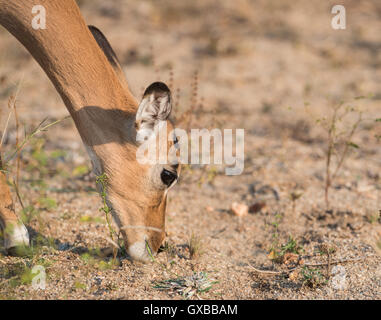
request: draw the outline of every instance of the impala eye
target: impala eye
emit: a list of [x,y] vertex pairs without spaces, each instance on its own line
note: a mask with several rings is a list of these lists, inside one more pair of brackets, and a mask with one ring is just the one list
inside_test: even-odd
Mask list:
[[178,177],[176,173],[174,172],[168,171],[170,170],[163,169],[163,171],[161,173],[161,179],[164,184],[169,187]]
[[179,142],[176,136],[175,136],[173,141],[174,143],[175,148],[178,149],[180,148],[179,143],[178,145]]

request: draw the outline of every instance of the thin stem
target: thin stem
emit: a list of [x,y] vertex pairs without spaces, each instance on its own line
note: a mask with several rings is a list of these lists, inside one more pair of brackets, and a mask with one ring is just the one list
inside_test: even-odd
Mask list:
[[[14,100],[13,106],[15,118],[16,130],[16,147],[18,147],[19,143],[19,120],[17,111],[16,100]],[[17,153],[16,166],[16,180],[15,184],[19,185],[20,167],[21,153],[19,152]]]
[[14,159],[14,158],[25,146],[34,136],[41,132],[45,131],[49,128],[69,118],[71,116],[67,116],[63,118],[55,121],[47,125],[43,126],[43,124],[47,121],[47,117],[28,135],[26,137],[23,142],[19,145],[13,153],[4,160],[5,164]]
[[13,179],[13,184],[16,194],[17,197],[19,201],[21,206],[25,213],[25,207],[21,198],[20,193],[19,191],[17,182],[14,180]]
[[96,184],[99,184],[101,188],[101,192],[100,192],[103,203],[103,207],[99,209],[101,210],[99,211],[103,211],[105,214],[106,221],[109,229],[111,239],[113,240],[113,236],[115,235],[118,240],[118,235],[113,228],[111,224],[110,217],[111,210],[107,203],[107,196],[106,192],[108,176],[104,173],[101,175],[96,177]]
[[326,173],[325,194],[325,199],[326,207],[328,210],[329,204],[328,194],[331,184],[331,172],[330,168],[331,164],[331,159],[334,146],[334,142],[333,133],[335,129],[335,125],[336,121],[338,108],[334,108],[334,112],[332,116],[331,122],[328,131],[328,145],[327,149],[326,168]]
[[351,131],[346,140],[344,150],[341,156],[338,164],[332,176],[332,180],[333,179],[337,176],[338,172],[342,166],[349,150],[350,144],[350,142],[359,125],[362,121],[362,112],[361,114],[360,112],[359,117],[356,122],[353,126]]

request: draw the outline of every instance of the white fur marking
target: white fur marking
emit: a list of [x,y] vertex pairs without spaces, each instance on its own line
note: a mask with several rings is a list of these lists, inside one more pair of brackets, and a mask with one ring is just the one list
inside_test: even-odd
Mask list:
[[8,233],[7,232],[4,238],[4,243],[5,249],[9,249],[17,246],[21,246],[26,245],[24,246],[29,246],[29,235],[27,230],[25,226],[21,224],[22,225],[15,225],[13,228],[12,232]]
[[128,252],[128,253],[133,260],[135,260],[143,262],[148,262],[150,261],[150,257],[147,250],[146,243],[145,241],[140,241],[142,242],[136,242],[130,246],[129,245]]

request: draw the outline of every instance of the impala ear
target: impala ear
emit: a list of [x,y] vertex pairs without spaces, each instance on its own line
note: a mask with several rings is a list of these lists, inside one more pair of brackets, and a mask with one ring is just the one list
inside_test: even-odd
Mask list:
[[138,135],[144,133],[148,136],[147,132],[152,132],[155,126],[160,121],[166,121],[168,118],[172,110],[171,95],[170,91],[166,84],[159,82],[155,82],[150,85],[145,91],[141,102],[140,103],[136,116],[136,127]]
[[115,53],[107,39],[101,31],[97,28],[95,26],[89,25],[88,27],[90,31],[95,39],[98,45],[101,49],[110,63],[112,67],[116,73],[119,79],[121,84],[126,88],[128,88],[127,82],[125,76],[118,59]]

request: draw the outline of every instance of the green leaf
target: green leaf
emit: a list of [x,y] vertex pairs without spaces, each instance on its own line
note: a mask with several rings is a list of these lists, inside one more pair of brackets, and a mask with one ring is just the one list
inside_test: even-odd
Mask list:
[[81,176],[87,174],[89,172],[89,168],[87,166],[83,165],[79,166],[77,166],[73,171],[73,175],[76,176]]
[[359,146],[356,144],[352,142],[348,142],[348,144],[349,146],[354,148],[359,149]]
[[86,215],[82,215],[84,216],[81,216],[80,220],[81,222],[94,223],[105,224],[106,222],[100,217],[93,217]]
[[55,209],[57,207],[57,203],[54,199],[46,197],[47,198],[40,198],[38,201],[39,205],[45,209],[52,210],[50,209]]
[[37,161],[40,166],[46,166],[48,161],[48,157],[46,153],[42,150],[37,150],[32,153],[32,157]]
[[75,288],[77,289],[81,289],[85,290],[87,287],[86,285],[78,281],[76,281],[75,284]]
[[28,267],[26,267],[24,272],[21,276],[21,284],[31,284],[33,279],[35,275],[32,272]]
[[55,150],[51,152],[50,155],[53,159],[62,158],[64,158],[66,156],[66,152],[62,150]]
[[91,222],[92,221],[92,217],[88,216],[89,215],[85,215],[81,217],[80,220],[82,222]]

